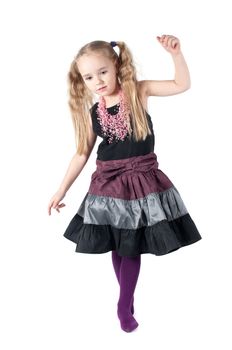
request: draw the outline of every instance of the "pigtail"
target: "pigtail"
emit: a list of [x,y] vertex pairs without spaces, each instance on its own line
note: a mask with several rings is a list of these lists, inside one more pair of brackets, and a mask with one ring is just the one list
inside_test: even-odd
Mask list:
[[90,123],[89,122],[89,111],[93,103],[93,97],[86,88],[83,80],[76,63],[76,59],[74,59],[70,67],[68,74],[69,99],[68,103],[70,108],[72,120],[75,132],[75,141],[77,152],[80,155],[88,153],[88,139]]
[[123,41],[117,41],[117,45],[120,50],[118,61],[118,76],[120,80],[121,86],[128,100],[132,116],[135,116],[131,120],[133,126],[134,132],[134,137],[137,141],[143,139],[144,141],[148,134],[151,135],[151,131],[147,121],[146,112],[143,107],[141,99],[141,96],[139,96],[137,85],[138,83],[136,75],[136,70],[133,61],[132,55],[129,49]]

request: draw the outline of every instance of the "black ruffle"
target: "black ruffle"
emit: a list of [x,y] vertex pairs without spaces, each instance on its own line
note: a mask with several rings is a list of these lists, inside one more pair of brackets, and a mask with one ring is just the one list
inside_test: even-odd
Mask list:
[[191,217],[188,213],[171,221],[163,220],[151,226],[146,226],[135,229],[122,229],[116,228],[110,225],[105,225],[85,224],[82,217],[76,213],[70,222],[63,235],[64,237],[73,242],[76,243],[76,252],[94,254],[99,254],[108,252],[113,250],[117,251],[118,255],[131,257],[147,253],[153,254],[158,256],[167,254],[176,250],[184,246],[192,244],[198,241],[202,238]]

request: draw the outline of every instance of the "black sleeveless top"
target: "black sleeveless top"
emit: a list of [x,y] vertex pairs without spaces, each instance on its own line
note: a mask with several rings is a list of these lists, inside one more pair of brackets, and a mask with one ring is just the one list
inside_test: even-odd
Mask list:
[[[99,144],[97,151],[97,159],[105,161],[108,160],[113,160],[129,158],[134,156],[138,156],[147,154],[154,151],[155,142],[155,138],[154,134],[153,125],[150,115],[146,112],[147,117],[149,126],[152,134],[147,136],[145,140],[135,141],[132,133],[131,137],[126,136],[124,140],[115,140],[111,143],[107,142],[108,137],[103,135],[101,130],[101,126],[97,118],[98,116],[97,112],[98,102],[96,102],[90,109],[90,110],[92,120],[93,132],[104,140]],[[112,115],[118,114],[119,103],[115,105],[107,108],[108,113]]]

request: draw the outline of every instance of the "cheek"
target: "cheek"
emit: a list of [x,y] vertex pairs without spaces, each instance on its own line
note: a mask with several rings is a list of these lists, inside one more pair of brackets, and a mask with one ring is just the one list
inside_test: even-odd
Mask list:
[[87,86],[88,88],[91,87],[92,83],[91,85],[91,80],[89,81],[85,81],[86,88]]
[[112,82],[113,84],[114,80],[114,76],[110,75],[109,74],[106,78],[105,76],[105,80],[109,81],[107,82]]
[[89,90],[92,90],[91,84],[87,82],[85,84],[85,88]]

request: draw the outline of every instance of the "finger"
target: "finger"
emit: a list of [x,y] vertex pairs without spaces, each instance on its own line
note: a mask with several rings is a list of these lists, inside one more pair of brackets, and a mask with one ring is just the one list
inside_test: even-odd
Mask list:
[[51,208],[52,204],[49,204],[48,208],[48,212],[50,216],[51,214]]
[[62,203],[57,206],[57,207],[61,208],[65,206],[65,205],[66,204]]
[[176,47],[178,44],[178,39],[174,39],[173,44],[172,42],[173,48],[177,48]]
[[167,45],[169,47],[173,46],[172,45],[173,37],[169,37]]
[[167,46],[169,37],[168,35],[164,35],[163,40],[163,45],[166,46]]
[[166,46],[170,46],[171,44],[171,42],[173,38],[173,36],[169,35],[167,35],[165,39]]
[[170,45],[174,39],[175,40],[177,39],[173,36],[170,36],[169,39]]

